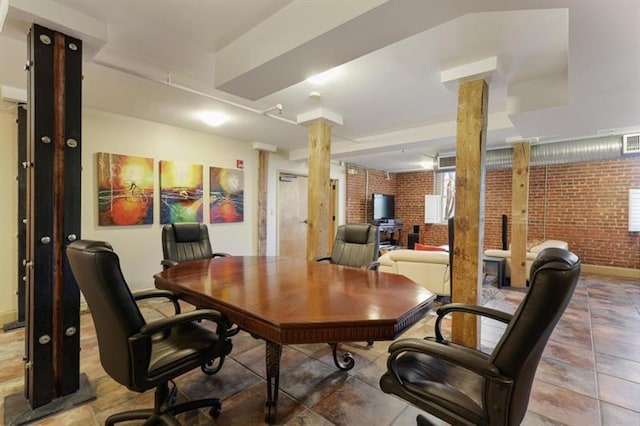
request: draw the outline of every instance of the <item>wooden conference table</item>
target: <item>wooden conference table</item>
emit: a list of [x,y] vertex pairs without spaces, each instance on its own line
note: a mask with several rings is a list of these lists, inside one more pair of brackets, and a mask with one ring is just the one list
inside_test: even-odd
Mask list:
[[172,290],[182,299],[198,307],[218,310],[243,330],[266,341],[266,368],[267,382],[266,421],[272,421],[276,417],[279,383],[279,372],[282,344],[330,343],[337,368],[347,370],[353,367],[354,361],[350,353],[343,354],[343,361],[337,360],[336,349],[338,342],[393,340],[428,313],[435,298],[434,294],[403,276],[335,265],[327,262],[311,262],[303,259],[262,256],[230,256],[182,263],[154,275],[156,288]]

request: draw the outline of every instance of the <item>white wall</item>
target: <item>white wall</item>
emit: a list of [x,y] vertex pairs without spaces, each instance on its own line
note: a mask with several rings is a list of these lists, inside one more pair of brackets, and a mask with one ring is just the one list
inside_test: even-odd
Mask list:
[[[257,224],[256,199],[258,154],[248,143],[119,115],[84,108],[83,112],[82,147],[82,238],[109,241],[119,255],[123,272],[132,289],[153,287],[153,274],[161,270],[160,262],[162,258],[158,171],[160,160],[203,164],[205,201],[208,201],[209,183],[209,167],[236,168],[236,159],[244,160],[244,222],[227,224],[208,224],[214,251],[220,251],[241,255],[255,254],[257,250]],[[98,226],[96,156],[97,152],[105,152],[153,158],[156,177],[154,181],[154,224],[141,226]],[[205,203],[203,221],[209,223],[208,203]]]
[[17,319],[17,295],[16,297],[18,275],[17,264],[17,234],[18,230],[17,221],[17,202],[18,198],[17,173],[17,114],[15,104],[0,101],[0,145],[2,152],[0,156],[0,194],[2,201],[2,208],[0,208],[0,270],[2,274],[0,281],[0,325],[12,322]]
[[[244,222],[229,224],[208,224],[214,250],[240,255],[253,255],[257,253],[257,180],[258,154],[248,143],[115,114],[84,108],[82,123],[82,205],[81,238],[109,241],[120,256],[123,272],[132,289],[153,287],[153,275],[161,270],[160,262],[162,258],[158,169],[160,160],[195,163],[204,165],[204,194],[209,192],[208,167],[235,168],[237,159],[244,161]],[[97,152],[104,152],[154,158],[154,221],[153,225],[127,226],[98,226],[97,179],[96,156]],[[17,131],[15,106],[3,103],[0,107],[0,139],[4,154],[0,158],[0,190],[5,204],[0,211],[0,270],[4,271],[0,286],[0,325],[14,321],[17,317],[17,198]],[[280,171],[307,174],[306,162],[291,163],[284,156],[271,153],[269,157],[267,207],[267,255],[277,255],[277,178]],[[345,223],[345,168],[332,162],[330,173],[331,179],[338,179],[338,224]],[[205,204],[203,221],[209,223],[209,212]]]

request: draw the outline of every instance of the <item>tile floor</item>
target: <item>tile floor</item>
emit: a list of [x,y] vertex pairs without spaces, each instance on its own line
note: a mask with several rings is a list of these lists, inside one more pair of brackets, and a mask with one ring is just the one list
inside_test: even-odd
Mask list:
[[[640,425],[640,281],[583,274],[570,304],[550,339],[537,372],[524,425]],[[419,410],[401,400],[380,391],[377,380],[385,370],[387,342],[376,342],[371,348],[362,343],[343,344],[342,348],[352,352],[356,360],[356,366],[349,372],[338,371],[334,366],[328,344],[286,346],[283,351],[277,424],[294,425],[413,425]],[[263,411],[266,389],[264,377],[264,343],[240,332],[234,339],[234,350],[219,373],[208,377],[196,369],[177,380],[181,398],[220,397],[223,401],[222,415],[214,422],[205,412],[185,415],[180,419],[187,425],[263,425]],[[109,414],[131,408],[152,405],[153,391],[141,394],[126,390],[107,376],[100,365],[96,339],[90,314],[84,312],[81,317],[81,372],[85,372],[98,396],[96,400],[39,421],[36,425],[101,425]],[[0,332],[0,399],[23,390],[23,364],[24,330]],[[486,305],[513,312],[523,296],[524,292],[506,288],[492,291]],[[482,347],[491,348],[498,340],[502,329],[497,323],[487,320],[482,327]],[[407,332],[403,337],[421,337],[432,334],[435,317],[430,315]],[[156,302],[143,304],[143,314],[150,320],[171,312],[170,306]],[[4,418],[4,405],[0,410],[0,424]]]

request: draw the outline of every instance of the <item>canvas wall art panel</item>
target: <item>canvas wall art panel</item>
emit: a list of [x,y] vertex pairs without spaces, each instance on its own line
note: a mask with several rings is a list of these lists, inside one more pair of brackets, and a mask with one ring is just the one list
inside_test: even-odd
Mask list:
[[154,166],[153,159],[141,157],[108,153],[97,153],[98,213],[98,226],[136,225],[148,225],[153,223],[154,201],[153,183],[154,175]]
[[210,223],[223,223],[244,222],[244,179],[243,170],[212,167],[210,169]]
[[181,222],[197,222],[202,223],[203,219],[203,166],[201,165],[169,161],[160,161],[160,187],[161,203],[160,207],[161,223],[165,224]]

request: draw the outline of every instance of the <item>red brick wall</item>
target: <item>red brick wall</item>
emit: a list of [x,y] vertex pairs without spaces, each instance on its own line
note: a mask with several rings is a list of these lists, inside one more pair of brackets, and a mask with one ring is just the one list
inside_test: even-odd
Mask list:
[[[640,269],[640,233],[628,233],[628,189],[640,187],[640,156],[623,159],[595,162],[533,167],[530,173],[528,241],[555,239],[567,241],[571,250],[581,257],[583,262],[589,264]],[[420,224],[420,242],[437,245],[447,244],[447,225],[424,224],[424,195],[434,193],[434,173],[429,171],[390,174],[391,180],[385,180],[385,172],[369,170],[369,183],[367,197],[352,194],[364,194],[364,170],[360,168],[357,175],[347,175],[347,221],[370,221],[370,194],[374,192],[396,193],[396,217],[403,221],[404,231],[402,244],[406,244],[406,233],[412,233],[413,225]],[[485,216],[485,248],[500,248],[502,244],[501,235],[501,216],[507,214],[510,226],[512,169],[499,169],[486,171]],[[364,199],[369,202],[368,217],[364,217]]]
[[420,225],[420,233],[419,241],[430,244],[437,245],[447,244],[448,240],[448,235],[447,226],[441,225],[425,224],[425,195],[435,193],[435,172],[409,172],[397,174],[396,209],[397,216],[403,221],[403,245],[407,244],[406,235],[412,233],[414,225]]
[[[368,223],[372,221],[372,193],[396,194],[396,175],[392,173],[388,174],[382,171],[362,168],[354,166],[349,166],[346,176],[346,223]],[[398,202],[396,199],[396,217],[398,214]]]

